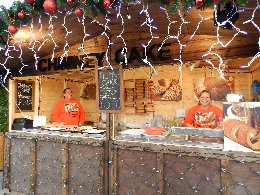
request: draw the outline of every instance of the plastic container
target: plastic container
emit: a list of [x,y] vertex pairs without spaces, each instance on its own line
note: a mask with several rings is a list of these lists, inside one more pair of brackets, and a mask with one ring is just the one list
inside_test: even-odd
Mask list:
[[164,129],[165,128],[155,127],[149,127],[145,128],[145,133],[149,135],[163,135]]

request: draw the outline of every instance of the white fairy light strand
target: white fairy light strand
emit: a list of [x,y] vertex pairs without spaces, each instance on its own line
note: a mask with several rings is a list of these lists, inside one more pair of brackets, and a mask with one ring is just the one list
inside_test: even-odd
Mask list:
[[152,25],[153,19],[151,19],[148,11],[148,4],[145,6],[143,2],[143,8],[140,13],[141,15],[144,11],[146,18],[145,22],[141,24],[141,26],[146,25],[147,25],[150,31],[151,38],[150,39],[146,45],[144,44],[142,44],[142,45],[144,49],[144,53],[145,57],[146,58],[142,59],[144,63],[148,64],[152,69],[155,74],[157,74],[157,72],[153,65],[148,61],[148,56],[146,55],[148,46],[149,46],[153,39],[156,39],[160,37],[156,36],[156,38],[153,34],[153,33],[152,29],[156,29],[158,28]]
[[66,26],[66,21],[67,15],[68,17],[71,13],[71,11],[66,11],[66,13],[63,19],[63,23],[62,26],[65,30],[66,33],[65,38],[65,44],[63,50],[63,55],[62,53],[60,60],[61,58],[60,62],[62,62],[64,57],[67,57],[68,56],[69,48],[69,44],[67,40],[68,35],[72,33],[72,31],[68,31],[68,28]]
[[20,54],[18,58],[20,58],[22,66],[19,71],[20,74],[22,74],[22,71],[24,67],[28,67],[28,65],[26,64],[24,64],[22,56],[23,55],[22,44],[24,42],[26,43],[26,41],[23,41],[24,40],[20,41],[20,43],[18,45],[20,49]]
[[81,21],[79,17],[78,20],[78,22],[82,24],[83,28],[84,35],[82,39],[81,47],[78,48],[78,49],[83,51],[84,55],[81,66],[81,68],[82,70],[84,65],[85,59],[88,59],[89,58],[87,52],[85,51],[84,42],[85,44],[85,39],[90,36],[92,35],[86,33],[85,19],[85,15],[83,14]]
[[196,33],[199,29],[200,25],[203,21],[206,21],[210,19],[211,18],[206,18],[202,17],[198,10],[196,10],[201,19],[198,23],[196,28],[192,35],[191,34],[190,40],[194,37]]
[[109,26],[108,25],[109,21],[110,23],[110,18],[109,20],[108,15],[110,13],[108,9],[105,17],[106,23],[104,25],[104,30],[101,35],[107,36],[106,37],[108,41],[108,44],[105,55],[106,57],[106,61],[110,68],[113,70],[113,68],[111,64],[108,56],[109,52],[110,46],[114,44],[111,42],[111,39],[108,33],[106,32],[110,30]]
[[[36,52],[35,47],[36,43],[40,43],[40,41],[38,41],[35,37],[34,31],[34,27],[33,22],[34,24],[34,20],[33,17],[29,28],[32,40],[30,42],[28,48],[30,50],[34,53],[35,65],[35,69],[37,70],[38,68],[37,67],[39,56],[37,54],[37,50]],[[29,46],[32,45],[31,47]]]
[[[215,9],[215,16],[217,24],[217,42],[213,43],[207,53],[202,56],[203,57],[205,57],[209,55],[215,55],[218,59],[219,57],[219,63],[217,67],[215,67],[213,63],[209,60],[204,60],[212,66],[212,68],[218,72],[221,78],[225,79],[224,77],[224,73],[222,69],[223,65],[223,61],[222,57],[218,54],[214,52],[212,52],[212,50],[214,46],[219,44],[223,47],[226,48],[235,38],[239,33],[246,34],[248,33],[246,32],[241,30],[233,24],[230,20],[232,17],[236,12],[229,18],[221,23],[218,22],[217,17],[217,13]],[[225,44],[220,40],[220,36],[219,31],[220,27],[221,27],[227,23],[230,23],[235,30],[237,31],[229,41]]]
[[[244,22],[243,24],[252,23],[256,28],[259,32],[260,34],[260,28],[254,21],[255,16],[255,12],[259,9],[260,9],[260,6],[258,0],[257,2],[257,6],[254,10],[252,14],[252,15],[251,19]],[[254,56],[248,63],[247,65],[240,66],[241,68],[245,68],[250,67],[253,62],[258,58],[260,57],[260,36],[258,42],[259,50]]]
[[160,51],[167,40],[171,38],[175,38],[175,37],[170,35],[170,33],[171,25],[177,22],[177,21],[174,20],[173,22],[170,17],[167,9],[162,7],[159,8],[164,11],[166,15],[167,19],[169,22],[167,29],[167,33],[168,33],[164,40],[163,41],[161,45],[158,49],[158,51]]
[[44,47],[45,42],[49,41],[49,39],[44,37],[47,37],[45,36],[44,36],[42,31],[43,27],[41,19],[41,15],[40,14],[38,22],[40,25],[39,32],[41,36],[41,37],[43,40],[43,41],[39,47],[38,48],[38,53],[41,49],[43,45]]
[[[124,19],[121,13],[122,6],[121,1],[120,3],[117,15],[116,17],[119,18],[120,16],[121,21],[121,25],[122,29],[121,33],[117,36],[118,39],[119,37],[122,41],[124,45],[122,52],[122,54],[124,57],[125,65],[127,65],[127,46],[125,41],[122,35],[123,35],[125,28],[124,23]],[[128,10],[128,7],[127,8]]]
[[176,58],[173,60],[181,62],[180,63],[179,67],[179,71],[181,71],[183,66],[182,55],[182,50],[185,46],[186,48],[186,45],[181,43],[181,40],[179,38],[182,32],[182,27],[184,24],[188,24],[190,22],[185,21],[185,20],[182,15],[180,10],[179,8],[178,12],[182,22],[180,26],[179,27],[179,28],[176,38],[180,46],[179,53],[179,58],[180,59]]
[[55,50],[58,46],[55,41],[52,35],[54,34],[54,33],[53,18],[57,18],[56,14],[55,16],[54,16],[47,13],[50,17],[49,22],[49,29],[51,29],[51,31],[48,35],[51,39],[54,44],[54,48],[53,48],[51,61],[54,59],[55,55]]
[[11,39],[12,39],[13,35],[10,36],[10,34],[8,34],[6,45],[5,55],[6,57],[3,63],[0,63],[0,64],[6,71],[6,73],[3,79],[4,83],[5,83],[8,76],[11,72],[11,70],[10,69],[6,67],[7,63],[9,60],[10,59],[14,58],[15,57],[11,56],[9,52],[13,50],[15,50],[15,46],[13,45],[11,45],[9,44]]

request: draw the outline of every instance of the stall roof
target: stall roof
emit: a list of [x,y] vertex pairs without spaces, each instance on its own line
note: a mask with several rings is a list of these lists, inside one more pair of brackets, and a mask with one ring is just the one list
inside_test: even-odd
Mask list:
[[[81,18],[77,18],[74,13],[69,13],[65,11],[61,11],[52,17],[46,15],[39,18],[35,18],[24,27],[20,28],[18,33],[9,40],[5,40],[9,43],[9,52],[3,49],[0,53],[0,70],[5,71],[6,69],[27,71],[25,70],[35,68],[36,60],[48,56],[52,56],[52,52],[64,53],[66,49],[70,50],[72,48],[76,49],[80,47],[82,42],[95,39],[98,35],[108,36],[114,39],[121,39],[120,34],[124,37],[126,44],[134,42],[139,43],[143,40],[160,37],[162,40],[168,36],[176,39],[176,43],[182,43],[186,45],[182,49],[182,58],[183,62],[200,60],[200,65],[205,66],[209,65],[202,56],[210,50],[209,46],[206,50],[204,44],[209,42],[211,46],[218,43],[213,51],[222,57],[227,69],[240,69],[242,65],[251,65],[246,70],[252,71],[259,68],[260,64],[259,44],[260,9],[256,0],[250,0],[247,7],[238,7],[239,18],[232,30],[219,28],[214,25],[214,11],[213,7],[207,7],[203,9],[192,9],[187,13],[167,14],[158,1],[152,1],[146,7],[141,4],[124,4],[121,9],[110,8],[107,16],[103,15],[99,15],[98,17],[86,16],[84,22]],[[212,59],[213,64],[218,65],[220,60],[214,55],[207,56]],[[254,56],[257,56],[254,60],[250,62]],[[222,5],[221,10],[226,9]],[[102,48],[106,50],[106,46]],[[85,43],[86,49],[88,47]]]

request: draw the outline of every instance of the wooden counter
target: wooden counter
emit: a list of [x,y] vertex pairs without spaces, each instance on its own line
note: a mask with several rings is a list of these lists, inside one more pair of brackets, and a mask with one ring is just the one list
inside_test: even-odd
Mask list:
[[104,172],[104,148],[103,150],[104,139],[101,135],[96,136],[94,135],[86,136],[76,133],[67,133],[40,131],[13,131],[6,133],[5,139],[5,154],[4,181],[3,186],[6,192],[13,192],[25,194],[67,194],[71,193],[80,194],[103,194],[104,186],[103,176]]
[[[260,189],[260,153],[227,152],[218,147],[202,146],[192,146],[188,144],[179,144],[160,139],[119,139],[107,142],[104,136],[102,137],[95,135],[88,136],[79,134],[62,134],[57,135],[44,133],[16,131],[7,133],[5,143],[5,156],[4,185],[5,191],[29,194],[75,194],[79,195],[94,194],[132,194],[136,195],[143,194],[165,194],[169,195],[176,194],[248,194],[259,195]],[[108,151],[108,160],[106,157],[106,151]]]

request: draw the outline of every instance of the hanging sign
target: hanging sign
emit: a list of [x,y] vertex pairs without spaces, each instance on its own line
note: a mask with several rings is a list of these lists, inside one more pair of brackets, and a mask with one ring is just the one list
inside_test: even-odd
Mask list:
[[120,112],[123,108],[123,93],[122,70],[122,66],[113,66],[112,70],[111,67],[105,68],[100,69],[96,67],[96,79],[97,79],[96,83],[97,87],[96,86],[97,92],[97,102],[98,106],[97,106],[100,111],[100,112],[111,113]]

